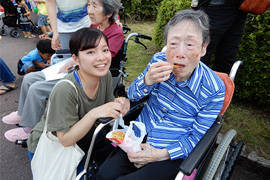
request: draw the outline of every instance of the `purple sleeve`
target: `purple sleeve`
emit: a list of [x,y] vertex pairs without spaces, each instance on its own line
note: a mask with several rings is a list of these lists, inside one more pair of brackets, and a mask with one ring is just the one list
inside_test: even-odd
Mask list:
[[108,28],[103,31],[106,36],[107,36],[110,50],[113,58],[114,57],[115,57],[120,49],[124,41],[124,35],[122,30],[117,24],[113,24],[108,27]]

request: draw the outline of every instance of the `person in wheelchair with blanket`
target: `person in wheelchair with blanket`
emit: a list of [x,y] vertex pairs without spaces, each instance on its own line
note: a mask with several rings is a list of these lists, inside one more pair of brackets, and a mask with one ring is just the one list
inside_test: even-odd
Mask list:
[[144,123],[146,127],[146,135],[141,146],[142,151],[135,153],[126,153],[119,148],[114,150],[101,166],[96,178],[98,180],[121,179],[159,180],[157,179],[167,180],[175,178],[179,170],[179,166],[192,150],[215,121],[223,105],[225,93],[225,86],[222,80],[207,66],[200,61],[200,58],[205,55],[207,46],[210,40],[209,33],[209,23],[208,16],[202,11],[196,11],[189,9],[178,12],[169,22],[166,26],[164,34],[167,47],[166,52],[162,52],[155,54],[145,70],[142,73],[130,86],[127,93],[130,101],[137,101],[149,95],[149,100],[136,120]]

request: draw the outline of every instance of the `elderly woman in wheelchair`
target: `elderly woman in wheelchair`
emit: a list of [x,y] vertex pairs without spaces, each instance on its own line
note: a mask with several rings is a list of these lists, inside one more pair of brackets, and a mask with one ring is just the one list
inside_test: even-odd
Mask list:
[[225,86],[222,80],[208,67],[199,60],[206,53],[206,49],[209,42],[209,21],[207,16],[203,11],[184,10],[177,13],[166,26],[164,35],[167,46],[166,52],[162,52],[155,54],[147,67],[142,73],[130,86],[128,90],[128,96],[131,101],[138,101],[146,96],[150,96],[142,111],[136,120],[145,123],[147,134],[141,146],[142,151],[135,153],[125,153],[120,148],[116,148],[105,161],[101,166],[95,179],[143,179],[147,180],[154,179],[174,179],[179,171],[179,166],[182,162],[189,154],[215,121],[222,107],[225,93]]

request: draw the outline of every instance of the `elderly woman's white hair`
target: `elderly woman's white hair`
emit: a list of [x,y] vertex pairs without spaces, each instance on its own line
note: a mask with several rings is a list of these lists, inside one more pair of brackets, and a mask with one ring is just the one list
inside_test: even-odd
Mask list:
[[109,19],[109,21],[111,24],[115,22],[115,17],[118,12],[121,5],[121,1],[119,0],[96,0],[98,1],[102,4],[103,8],[103,14],[106,16],[110,14],[112,14],[112,15]]
[[190,9],[185,9],[187,10],[182,10],[175,14],[167,24],[165,28],[164,35],[165,40],[165,44],[167,44],[167,37],[170,30],[171,29],[183,21],[186,20],[193,22],[196,27],[202,32],[202,36],[203,40],[202,47],[205,43],[209,43],[210,41],[210,36],[209,29],[210,25],[209,24],[209,20],[208,15],[204,12],[200,10],[195,10],[197,11]]

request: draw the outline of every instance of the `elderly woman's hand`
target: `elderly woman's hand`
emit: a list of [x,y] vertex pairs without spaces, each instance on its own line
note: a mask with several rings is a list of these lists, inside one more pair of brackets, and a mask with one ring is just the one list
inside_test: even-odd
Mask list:
[[122,30],[123,28],[123,24],[121,22],[117,21],[115,22]]
[[142,168],[141,167],[146,165],[151,162],[161,161],[165,160],[170,159],[170,156],[167,150],[168,149],[158,149],[146,143],[140,145],[140,146],[142,149],[142,151],[135,153],[127,153],[130,162],[134,163],[134,166],[138,168]]
[[148,71],[145,76],[144,81],[144,83],[148,86],[150,86],[156,83],[162,82],[168,80],[170,76],[170,72],[171,73],[173,68],[169,62],[159,61],[161,62],[158,62],[151,64]]

